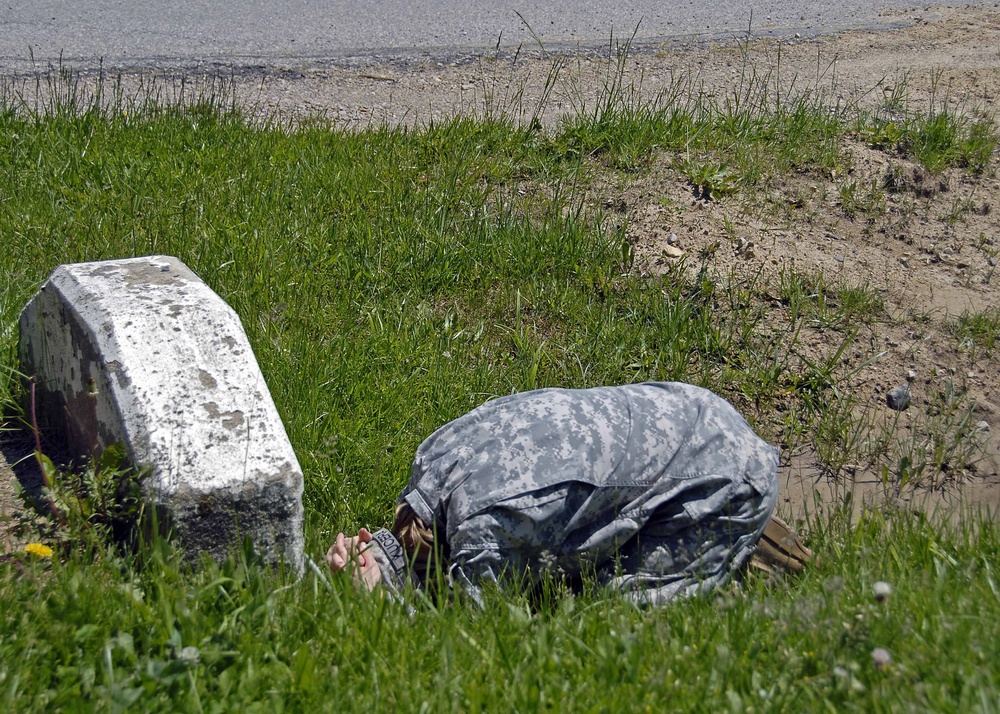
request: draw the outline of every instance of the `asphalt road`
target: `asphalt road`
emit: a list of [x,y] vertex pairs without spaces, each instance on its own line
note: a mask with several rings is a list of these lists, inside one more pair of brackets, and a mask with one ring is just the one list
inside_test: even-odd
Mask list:
[[459,55],[495,47],[537,46],[536,38],[549,49],[601,46],[614,37],[628,38],[638,26],[637,43],[657,43],[672,39],[717,39],[744,34],[751,25],[755,34],[812,36],[841,30],[889,26],[905,22],[909,15],[880,17],[881,10],[913,7],[904,0],[820,0],[760,0],[733,2],[718,0],[486,0],[360,1],[331,0],[0,0],[0,71],[21,71],[62,61],[80,70],[102,64],[111,68],[190,67],[205,65],[290,67],[378,59]]

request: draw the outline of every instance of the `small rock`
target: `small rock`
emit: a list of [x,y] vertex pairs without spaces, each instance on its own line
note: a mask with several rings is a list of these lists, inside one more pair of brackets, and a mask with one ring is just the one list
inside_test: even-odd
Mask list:
[[911,383],[915,381],[917,376],[916,372],[913,369],[908,370],[906,378],[908,383]]
[[753,246],[754,244],[744,237],[739,237],[734,247],[735,254],[749,258],[753,258]]
[[995,257],[991,257],[988,259],[988,263],[991,267],[995,267],[997,264],[997,260]]
[[679,239],[676,233],[671,233],[668,239],[668,244],[672,246],[678,245]]
[[988,422],[984,421],[980,421],[976,423],[975,428],[976,433],[988,433],[990,430],[990,426]]
[[886,601],[892,593],[892,588],[889,583],[882,581],[878,581],[873,584],[873,594],[876,600],[880,602]]
[[668,245],[664,247],[662,252],[664,256],[674,259],[678,259],[684,256],[684,252],[683,250],[672,245]]
[[908,408],[911,402],[911,394],[909,384],[903,384],[892,388],[886,395],[886,401],[888,407],[897,411],[902,411]]

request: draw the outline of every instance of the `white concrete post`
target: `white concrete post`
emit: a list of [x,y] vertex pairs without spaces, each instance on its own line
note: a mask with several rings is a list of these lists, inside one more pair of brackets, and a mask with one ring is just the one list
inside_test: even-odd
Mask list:
[[111,443],[122,442],[132,463],[151,469],[143,487],[148,501],[164,516],[189,555],[205,552],[219,559],[248,535],[267,561],[283,561],[296,572],[303,572],[303,475],[237,314],[186,266],[174,257],[150,257],[59,266],[20,315],[20,355],[23,374],[36,377],[36,409],[45,427],[63,433],[73,456],[95,457]]

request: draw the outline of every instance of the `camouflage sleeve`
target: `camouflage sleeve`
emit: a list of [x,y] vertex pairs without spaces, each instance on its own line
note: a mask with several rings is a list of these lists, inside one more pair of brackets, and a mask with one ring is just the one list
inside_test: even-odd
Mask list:
[[372,540],[365,552],[373,554],[380,570],[382,583],[388,591],[395,595],[399,595],[408,585],[418,586],[419,584],[413,576],[409,568],[404,549],[392,533],[386,529],[381,529],[372,534]]
[[[366,552],[373,555],[380,569],[382,586],[397,600],[408,587],[419,588],[423,585],[411,570],[403,547],[393,534],[387,529],[382,529],[372,534],[373,538]],[[479,606],[483,606],[480,588],[478,584],[482,581],[496,581],[502,562],[500,550],[488,547],[478,551],[472,548],[462,548],[457,555],[457,560],[453,559],[449,567],[448,577],[449,585],[456,586]]]

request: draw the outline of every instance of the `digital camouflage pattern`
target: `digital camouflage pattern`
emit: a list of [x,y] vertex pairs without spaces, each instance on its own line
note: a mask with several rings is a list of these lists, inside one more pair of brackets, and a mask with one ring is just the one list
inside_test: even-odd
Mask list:
[[[437,430],[418,448],[409,484],[400,497],[447,542],[452,580],[479,602],[481,584],[499,582],[513,574],[536,578],[547,571],[574,582],[586,573],[621,590],[637,602],[651,604],[701,592],[726,582],[749,558],[776,504],[778,452],[759,438],[729,403],[705,389],[682,383],[651,383],[577,390],[543,389],[493,400]],[[398,583],[400,576],[380,557],[384,579]]]

